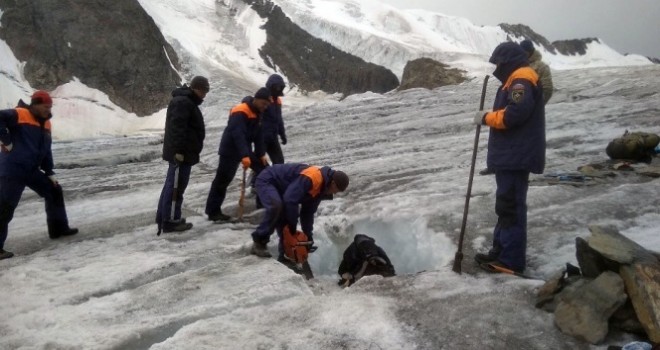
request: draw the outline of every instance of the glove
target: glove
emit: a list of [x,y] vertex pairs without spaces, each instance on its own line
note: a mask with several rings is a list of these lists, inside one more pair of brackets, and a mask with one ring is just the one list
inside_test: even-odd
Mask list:
[[287,137],[285,136],[281,136],[281,143],[282,145],[286,145],[287,143]]
[[[318,247],[314,245],[314,241],[310,239],[308,240],[309,244],[305,247],[307,247],[308,253],[314,253],[318,248]],[[310,236],[308,235],[307,235],[308,237]]]
[[268,159],[265,155],[261,157],[260,158],[260,159],[262,163],[264,166],[268,166],[269,165],[268,160]]
[[341,275],[341,278],[338,283],[339,286],[346,287],[350,286],[354,281],[353,279],[353,275],[349,273],[345,273]]
[[244,169],[248,169],[250,167],[251,163],[251,161],[249,157],[243,157],[241,161],[243,168]]
[[1,147],[1,152],[6,153],[12,152],[11,151],[13,147],[13,144],[5,145],[2,143],[0,143]]
[[477,111],[474,115],[474,124],[477,125],[485,125],[484,116],[489,112],[487,111],[481,110],[483,111]]
[[49,177],[48,175],[49,180],[53,183],[53,185],[57,186],[59,184],[57,180],[54,175],[50,175]]
[[184,160],[184,155],[179,153],[176,153],[174,156],[175,161],[178,163],[182,163]]

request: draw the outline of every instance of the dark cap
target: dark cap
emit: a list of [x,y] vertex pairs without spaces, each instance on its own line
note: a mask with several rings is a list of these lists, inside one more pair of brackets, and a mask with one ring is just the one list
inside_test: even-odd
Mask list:
[[36,90],[31,97],[31,104],[34,105],[43,104],[52,105],[53,103],[51,96],[46,91],[40,90]]
[[254,94],[254,98],[256,99],[260,99],[269,100],[271,96],[271,94],[269,90],[267,88],[263,87],[262,87]]
[[349,178],[344,172],[336,170],[338,171],[335,171],[332,177],[332,181],[336,184],[338,188],[341,192],[345,191],[349,184]]
[[533,43],[528,39],[524,39],[520,44],[521,47],[529,54],[533,53],[535,49]]
[[202,76],[196,76],[191,80],[190,84],[190,88],[192,89],[201,90],[207,92],[211,89],[210,88],[209,82],[207,78]]

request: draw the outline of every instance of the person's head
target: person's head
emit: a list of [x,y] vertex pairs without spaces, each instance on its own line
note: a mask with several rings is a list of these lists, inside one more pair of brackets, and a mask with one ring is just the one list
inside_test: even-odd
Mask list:
[[283,91],[286,85],[283,78],[280,75],[276,74],[272,74],[268,79],[266,83],[266,88],[270,90],[271,96],[275,97],[283,96]]
[[518,68],[528,65],[528,57],[526,53],[519,44],[512,42],[505,42],[498,45],[494,50],[490,57],[489,62],[496,65],[496,68],[493,74],[498,79],[503,82]]
[[210,90],[210,87],[209,82],[207,78],[202,76],[195,76],[191,81],[189,86],[192,91],[202,100],[204,99],[207,94]]
[[29,107],[33,115],[42,119],[48,119],[50,116],[53,102],[51,96],[46,91],[40,90],[36,90],[31,97],[31,102]]
[[524,39],[520,44],[521,48],[530,56],[534,53],[535,49],[533,44],[531,40],[528,39]]
[[252,104],[260,113],[266,110],[266,109],[271,102],[270,101],[270,93],[268,89],[264,87],[262,87],[255,93],[252,102]]
[[339,192],[345,191],[349,184],[349,179],[347,175],[342,171],[336,170],[332,175],[330,185],[327,187],[326,194],[330,194],[333,195]]

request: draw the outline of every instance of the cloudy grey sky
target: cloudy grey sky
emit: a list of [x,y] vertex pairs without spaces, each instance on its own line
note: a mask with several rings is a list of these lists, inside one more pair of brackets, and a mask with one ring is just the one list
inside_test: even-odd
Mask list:
[[379,0],[383,2],[401,8],[419,8],[454,16],[464,17],[479,25],[496,25],[500,23],[525,24],[550,41],[591,37],[598,37],[611,47],[621,53],[635,53],[660,58],[660,0],[478,0]]

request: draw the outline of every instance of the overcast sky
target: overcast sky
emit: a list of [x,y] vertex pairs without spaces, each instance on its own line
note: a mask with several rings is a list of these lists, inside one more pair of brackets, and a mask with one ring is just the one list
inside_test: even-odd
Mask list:
[[496,0],[379,0],[400,8],[419,8],[454,16],[464,17],[479,25],[496,25],[500,23],[519,24],[526,24],[550,41],[591,37],[598,37],[611,47],[621,53],[635,53],[660,58],[660,0]]

